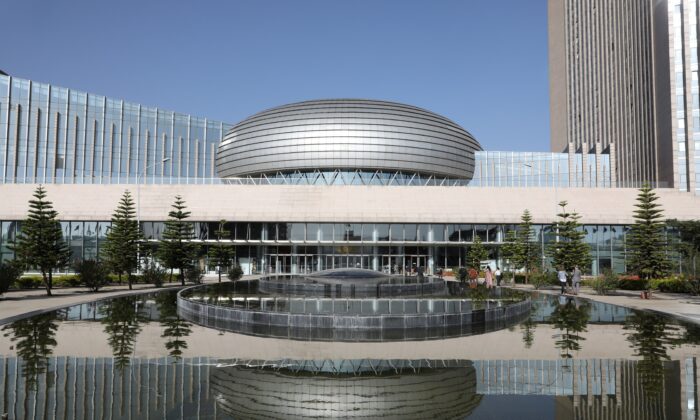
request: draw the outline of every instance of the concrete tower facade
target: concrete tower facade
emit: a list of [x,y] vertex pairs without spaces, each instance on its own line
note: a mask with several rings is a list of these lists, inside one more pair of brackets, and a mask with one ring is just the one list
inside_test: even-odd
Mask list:
[[548,13],[551,131],[551,150],[559,152],[573,148],[586,152],[597,147],[607,150],[613,145],[616,163],[616,179],[620,187],[632,187],[647,182],[660,186],[671,186],[673,182],[672,167],[668,57],[668,21],[664,2],[653,0],[548,0]]

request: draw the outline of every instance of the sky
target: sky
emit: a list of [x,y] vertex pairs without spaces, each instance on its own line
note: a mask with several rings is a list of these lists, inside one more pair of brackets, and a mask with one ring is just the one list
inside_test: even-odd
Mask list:
[[473,134],[486,150],[549,151],[549,109],[548,98],[546,0],[344,0],[161,1],[157,0],[4,0],[0,40],[0,68],[11,75],[193,115],[234,123],[267,108],[303,100],[326,98],[363,98],[395,101],[418,106],[452,119]]

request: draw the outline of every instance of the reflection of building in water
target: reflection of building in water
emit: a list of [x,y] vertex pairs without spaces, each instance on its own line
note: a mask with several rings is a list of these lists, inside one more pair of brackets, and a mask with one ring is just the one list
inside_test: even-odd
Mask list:
[[[283,361],[275,363],[245,360],[222,361],[208,358],[188,358],[177,364],[166,358],[142,359],[136,358],[121,372],[114,367],[112,358],[51,357],[47,370],[36,378],[36,389],[28,389],[22,363],[15,357],[0,357],[0,413],[17,419],[136,418],[246,417],[265,415],[274,419],[305,416],[378,417],[414,418],[466,416],[478,407],[483,395],[549,395],[556,399],[556,411],[542,414],[558,418],[609,419],[696,419],[700,377],[696,358],[663,362],[657,378],[640,361],[600,360],[512,361],[437,361],[433,360]],[[660,380],[658,395],[649,395],[649,383],[654,384],[654,379]]]
[[[604,359],[578,360],[559,360],[475,361],[477,393],[483,395],[556,395],[557,418],[606,419],[675,419],[680,418],[695,419],[697,415],[699,376],[696,357],[679,361],[659,362],[659,372],[643,371],[643,361]],[[659,381],[657,394],[650,388],[655,380]]]
[[382,361],[363,365],[326,369],[319,366],[300,367],[295,364],[282,367],[271,366],[256,368],[239,365],[211,369],[211,386],[220,409],[238,419],[267,418],[353,418],[370,419],[374,418],[393,419],[466,418],[479,404],[482,397],[476,394],[475,373],[470,361],[443,367],[407,363],[400,361]]

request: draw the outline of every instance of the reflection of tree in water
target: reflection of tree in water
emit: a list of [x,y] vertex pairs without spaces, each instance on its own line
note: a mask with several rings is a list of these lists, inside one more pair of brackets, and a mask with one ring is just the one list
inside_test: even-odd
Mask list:
[[663,389],[664,370],[663,361],[670,360],[665,348],[671,344],[671,338],[669,334],[676,328],[669,328],[665,318],[648,312],[635,311],[633,315],[628,317],[623,328],[630,331],[627,338],[631,343],[636,355],[642,358],[636,366],[641,378],[642,385],[648,396],[659,395]]
[[530,349],[534,341],[534,333],[536,328],[536,324],[533,318],[534,312],[535,314],[537,310],[537,306],[533,303],[531,308],[530,315],[527,320],[520,324],[520,328],[522,332],[522,339],[526,349]]
[[131,357],[134,351],[134,344],[137,337],[141,330],[141,324],[146,322],[146,318],[140,314],[139,305],[139,300],[134,297],[124,297],[110,300],[101,307],[100,311],[103,316],[101,323],[105,326],[104,331],[108,336],[108,343],[112,349],[115,360],[115,367],[121,370],[129,366]]
[[55,312],[45,314],[18,321],[3,327],[3,331],[9,331],[4,334],[5,337],[12,335],[11,341],[16,343],[16,352],[23,362],[22,374],[29,389],[36,389],[38,376],[46,372],[48,365],[48,356],[52,354],[53,350],[57,343],[55,339],[56,331],[58,327],[56,320],[57,316]]
[[557,347],[561,350],[561,357],[568,359],[573,357],[569,352],[581,350],[581,346],[580,342],[586,339],[580,333],[585,332],[589,316],[590,305],[568,297],[565,304],[558,304],[554,311],[550,317],[550,322],[557,328],[562,331],[559,339],[555,343]]
[[178,360],[182,358],[183,349],[187,349],[187,343],[183,338],[188,336],[191,332],[191,324],[180,318],[177,312],[177,292],[163,292],[156,295],[156,302],[158,306],[160,324],[164,329],[161,337],[168,338],[165,346],[168,351],[170,356]]

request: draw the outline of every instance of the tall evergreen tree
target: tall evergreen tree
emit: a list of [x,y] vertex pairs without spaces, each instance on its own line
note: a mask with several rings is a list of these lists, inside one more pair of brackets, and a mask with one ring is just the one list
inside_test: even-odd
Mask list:
[[467,266],[476,270],[480,270],[480,265],[481,261],[486,260],[489,256],[487,249],[483,245],[480,237],[477,236],[474,240],[473,244],[469,246],[468,251],[466,257]]
[[517,230],[513,229],[507,231],[503,244],[500,249],[502,257],[507,267],[514,270],[518,268],[518,263],[521,258],[521,248],[517,236]]
[[212,263],[218,267],[218,281],[221,282],[222,272],[224,270],[228,271],[233,255],[233,250],[230,243],[221,242],[222,239],[227,239],[231,235],[229,231],[225,229],[226,220],[220,220],[218,228],[215,232],[217,243],[210,247],[211,254],[210,255]]
[[190,212],[186,210],[186,204],[180,195],[175,197],[175,201],[165,223],[165,227],[158,251],[159,258],[162,264],[171,270],[170,275],[172,280],[173,269],[178,269],[181,284],[185,286],[185,271],[193,267],[199,248],[193,241],[195,237],[193,224],[187,220],[190,216]]
[[521,222],[518,227],[517,240],[519,252],[517,255],[516,264],[525,271],[525,283],[528,283],[530,274],[539,264],[541,255],[540,252],[540,247],[535,237],[534,230],[532,226],[532,216],[526,208],[521,217]]
[[559,203],[561,211],[558,215],[559,219],[555,223],[554,228],[559,240],[551,244],[549,248],[549,253],[553,260],[553,264],[557,269],[561,268],[568,272],[573,271],[574,267],[578,266],[584,272],[590,264],[591,259],[589,246],[585,242],[585,233],[581,228],[579,223],[580,215],[575,212],[568,212],[566,209],[567,202],[563,201]]
[[65,267],[68,263],[71,255],[70,250],[63,238],[61,226],[57,218],[58,213],[53,209],[51,202],[46,200],[47,195],[45,190],[40,184],[34,192],[33,199],[29,201],[29,215],[21,224],[21,232],[17,240],[11,247],[15,252],[18,261],[24,269],[35,267],[41,272],[47,295],[51,295],[53,275],[54,271]]
[[645,280],[664,277],[670,269],[670,264],[667,254],[667,243],[665,235],[665,224],[663,220],[663,211],[657,201],[658,197],[649,186],[645,185],[639,191],[634,213],[635,222],[630,228],[627,238],[628,265],[630,271],[635,273]]
[[111,229],[107,235],[106,241],[103,250],[105,259],[111,270],[119,276],[120,284],[122,275],[126,273],[129,289],[132,289],[132,273],[138,269],[139,262],[138,259],[140,235],[140,230],[135,215],[134,202],[128,189],[123,195],[111,219],[112,223]]

